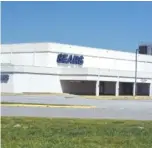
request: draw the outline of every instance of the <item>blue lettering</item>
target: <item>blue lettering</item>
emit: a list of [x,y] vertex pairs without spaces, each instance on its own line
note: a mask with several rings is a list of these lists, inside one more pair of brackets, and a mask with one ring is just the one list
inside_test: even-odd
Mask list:
[[61,63],[62,59],[62,54],[59,54],[57,58],[57,63]]
[[75,56],[75,64],[78,64],[79,62],[79,56]]
[[77,64],[82,65],[84,61],[83,62],[84,57],[82,56],[80,56],[79,61],[79,63]]
[[73,58],[71,54],[68,58],[68,63],[71,63],[72,65],[72,60]]
[[84,58],[83,56],[72,55],[64,54],[59,54],[57,57],[57,63],[64,63],[68,64],[71,63],[69,64],[83,65],[84,61],[83,62]]
[[74,55],[73,57],[72,64],[76,64],[75,61],[76,57]]
[[63,55],[62,63],[68,63],[68,58],[67,60],[68,55],[66,54]]
[[7,83],[9,79],[9,75],[3,75],[2,73],[1,78],[1,83]]

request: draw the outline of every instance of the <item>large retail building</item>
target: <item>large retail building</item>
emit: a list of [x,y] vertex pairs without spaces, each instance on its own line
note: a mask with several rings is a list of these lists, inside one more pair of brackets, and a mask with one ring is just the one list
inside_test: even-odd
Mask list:
[[[22,43],[18,44],[3,44],[1,47],[1,92],[12,92],[16,93],[31,92],[39,92],[62,93],[66,93],[82,95],[82,94],[87,95],[131,95],[147,95],[152,96],[152,55],[138,54],[136,59],[135,53],[124,52],[104,49],[99,49],[65,44],[53,43]],[[135,73],[137,67],[137,73]]]

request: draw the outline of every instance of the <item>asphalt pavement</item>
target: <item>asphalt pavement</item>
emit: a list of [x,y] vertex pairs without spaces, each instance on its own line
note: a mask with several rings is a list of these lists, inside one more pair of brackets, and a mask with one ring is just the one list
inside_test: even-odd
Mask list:
[[10,102],[31,103],[52,104],[59,104],[80,105],[91,105],[96,106],[96,108],[84,109],[76,108],[78,109],[72,108],[54,108],[24,107],[13,107],[1,106],[1,115],[4,116],[22,116],[43,117],[52,117],[81,118],[91,118],[112,119],[119,119],[140,120],[152,120],[152,100],[100,100],[86,99],[82,98],[79,96],[44,96],[40,95],[42,96],[2,96],[1,101],[6,102]]
[[65,108],[43,108],[35,107],[37,108],[29,107],[3,107],[2,105],[1,110],[1,115],[4,116],[16,116],[35,117],[48,117],[53,118],[51,117],[69,118],[82,118],[101,119],[117,119],[136,120],[152,120],[152,111],[148,110],[141,110],[143,111],[136,110],[118,109],[109,109],[111,108],[105,109],[98,108],[90,109],[83,109]]

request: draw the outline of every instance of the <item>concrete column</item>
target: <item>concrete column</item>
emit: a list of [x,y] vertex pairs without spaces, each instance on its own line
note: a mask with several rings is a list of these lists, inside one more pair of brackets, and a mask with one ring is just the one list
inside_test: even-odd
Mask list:
[[133,84],[133,96],[137,95],[136,94],[136,87],[134,82]]
[[116,82],[115,91],[115,96],[119,96],[119,81]]
[[152,98],[152,81],[149,88],[149,96],[151,96]]
[[99,80],[97,81],[96,82],[96,96],[99,96],[100,84],[99,86],[100,82]]

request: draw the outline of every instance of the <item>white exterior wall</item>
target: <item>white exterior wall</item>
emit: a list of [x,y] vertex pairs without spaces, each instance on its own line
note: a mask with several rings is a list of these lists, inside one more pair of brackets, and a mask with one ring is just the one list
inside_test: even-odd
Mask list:
[[[101,77],[98,79],[101,81],[117,81],[119,75],[119,82],[134,82],[135,58],[135,53],[131,53],[118,51],[109,50],[84,47],[53,43],[35,43],[33,44],[20,44],[2,45],[1,54],[1,63],[9,63],[15,65],[23,65],[16,70],[22,70],[23,73],[14,74],[13,79],[8,83],[9,87],[4,85],[2,91],[27,92],[62,92],[61,83],[60,85],[60,80],[86,80],[97,81],[97,76],[99,73],[99,68]],[[138,77],[140,77],[147,79],[146,83],[151,83],[152,79],[152,56],[146,55],[142,55],[138,54]],[[63,53],[80,55],[84,55],[84,63],[82,66],[68,65],[58,65],[56,61],[58,53]],[[53,69],[48,69],[45,71],[42,67],[50,67],[57,68],[59,72],[54,72],[54,76],[48,73]],[[65,71],[59,68],[70,68]],[[136,80],[141,83],[141,78]],[[40,69],[34,69],[35,66]],[[80,69],[71,69],[75,67]],[[86,74],[82,76],[77,76],[82,74]],[[57,75],[59,74],[64,74],[61,76]],[[64,75],[68,73],[68,76]],[[11,87],[13,82],[13,88]]]
[[[58,67],[56,60],[59,53],[63,53],[84,55],[84,63],[82,67],[93,68],[99,68],[110,69],[121,70],[134,71],[135,67],[135,54],[126,52],[116,51],[101,49],[92,48],[68,45],[51,43],[46,43],[42,44],[40,43],[38,44],[27,44],[7,45],[2,45],[2,49],[1,62],[4,63],[11,63],[15,65],[31,65],[47,67]],[[138,71],[151,72],[152,72],[152,57],[148,55],[139,55],[138,53]],[[70,67],[73,65],[69,66],[65,65],[61,67]]]
[[1,63],[10,63],[14,65],[20,65],[35,66],[40,66],[45,67],[49,66],[50,59],[50,55],[47,53],[11,53],[13,54],[9,53],[4,53],[4,54],[2,53],[1,57],[2,57],[1,61],[3,62]]
[[[1,62],[4,63],[10,63],[16,65],[42,66],[43,67],[58,67],[58,65],[56,61],[58,53],[12,53],[14,54],[6,53],[2,53],[1,58]],[[97,68],[110,69],[121,70],[130,71],[134,71],[135,67],[135,61],[133,60],[113,59],[100,57],[92,57],[84,56],[84,63],[81,67],[88,68]],[[139,55],[138,61],[138,71],[148,72],[152,72],[152,59],[148,60],[142,57],[142,61],[139,61],[141,59],[140,56],[142,55]],[[63,65],[59,67],[75,67],[72,65]],[[123,57],[126,55],[123,55],[119,57]],[[74,66],[76,67],[80,67],[80,66]],[[143,62],[144,61],[146,62]]]
[[9,79],[7,83],[1,83],[1,91],[4,92],[16,93],[31,92],[43,92],[62,93],[62,89],[60,81],[59,76],[52,75],[36,74],[32,74],[16,73],[14,74],[9,74]]
[[58,93],[62,93],[62,90],[59,78],[58,76],[46,75],[28,74],[15,74],[14,77],[14,91],[15,93],[30,92],[47,92]]

